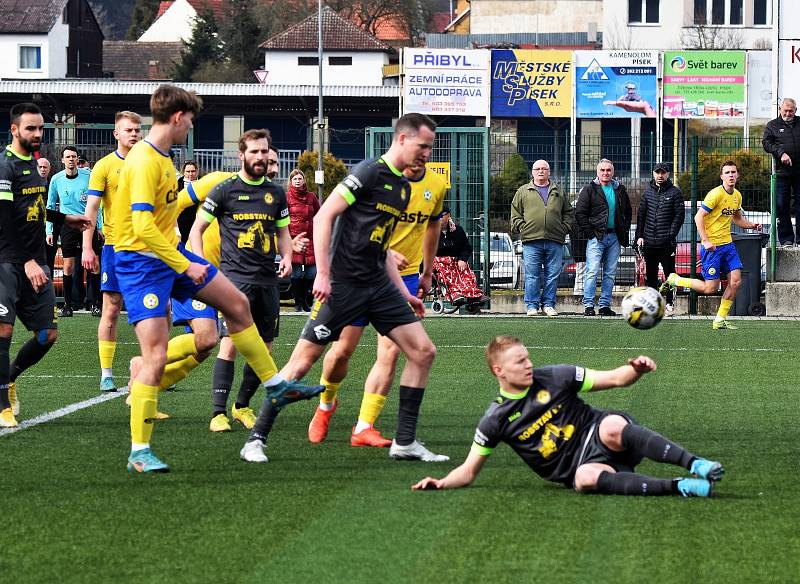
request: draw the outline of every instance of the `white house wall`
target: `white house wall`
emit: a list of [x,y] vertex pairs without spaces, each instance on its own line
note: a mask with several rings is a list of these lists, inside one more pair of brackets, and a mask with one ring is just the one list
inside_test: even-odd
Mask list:
[[[341,52],[325,52],[323,60],[323,85],[349,85],[372,86],[383,84],[382,66],[388,63],[388,56],[384,53],[379,52],[363,53]],[[318,69],[317,65],[309,66],[298,66],[298,57],[317,57],[317,52],[300,52],[268,51],[265,56],[265,68],[268,72],[266,83],[271,84],[306,85],[318,85]],[[352,66],[329,66],[328,57],[352,57]]]
[[177,0],[139,37],[138,41],[145,42],[171,42],[190,41],[197,13],[187,0]]
[[[67,50],[69,34],[68,26],[61,23],[60,19],[49,34],[24,34],[0,35],[0,53],[12,57],[0,60],[0,78],[7,79],[46,79],[65,78],[67,70]],[[19,71],[19,49],[20,45],[41,47],[41,69],[37,71]]]
[[602,30],[603,16],[603,0],[537,0],[533,1],[513,0],[500,1],[488,0],[473,0],[470,4],[470,30],[471,34],[526,33],[536,32],[547,33],[570,32],[582,32],[588,30],[590,23],[594,23],[597,30]]

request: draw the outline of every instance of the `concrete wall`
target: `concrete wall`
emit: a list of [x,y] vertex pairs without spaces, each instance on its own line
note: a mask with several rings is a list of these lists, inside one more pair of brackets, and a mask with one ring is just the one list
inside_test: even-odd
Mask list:
[[536,0],[532,1],[518,0],[471,0],[470,33],[475,34],[501,33],[560,32],[575,32],[586,31],[590,23],[595,23],[598,30],[602,30],[603,14],[603,0]]
[[[0,53],[10,57],[0,60],[0,78],[27,79],[57,79],[66,77],[67,71],[67,51],[69,32],[68,26],[61,23],[60,18],[49,34],[0,35]],[[21,70],[19,68],[19,52],[22,45],[41,47],[41,70]]]
[[[325,52],[323,66],[323,85],[364,85],[368,86],[383,85],[382,66],[388,63],[388,54],[379,52]],[[307,66],[298,66],[298,57],[317,57],[317,52],[311,52],[268,51],[265,56],[265,69],[269,72],[266,80],[267,84],[318,85],[318,69],[317,65]],[[352,57],[352,66],[329,66],[329,57]]]
[[194,25],[194,20],[197,14],[194,8],[185,0],[176,0],[140,37],[137,41],[148,42],[172,42],[187,41],[191,38]]
[[[693,23],[694,0],[660,0],[659,23],[629,23],[628,0],[603,0],[603,21],[601,29],[603,33],[603,44],[605,49],[673,49],[696,48],[697,27]],[[772,35],[772,25],[753,27],[753,0],[744,0],[744,25],[734,26],[711,26],[707,28],[712,34],[707,35],[710,42],[715,42],[716,46],[708,46],[705,48],[738,48],[742,49],[765,48],[761,44],[770,40]],[[723,46],[733,40],[741,41],[734,46]],[[713,0],[708,0],[709,6]]]

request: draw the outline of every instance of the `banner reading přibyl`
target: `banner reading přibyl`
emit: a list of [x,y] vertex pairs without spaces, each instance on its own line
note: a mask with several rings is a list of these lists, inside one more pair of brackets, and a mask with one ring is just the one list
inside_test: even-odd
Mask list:
[[573,74],[571,63],[573,51],[551,50],[493,49],[491,69],[492,86],[491,101],[491,116],[496,117],[570,117],[571,113]]
[[619,51],[578,51],[574,52],[576,83],[576,115],[580,118],[607,118],[656,117],[657,99],[657,74],[658,52],[652,51],[617,50]]
[[716,118],[745,117],[745,51],[666,51],[664,55],[663,76],[663,105],[665,118]]

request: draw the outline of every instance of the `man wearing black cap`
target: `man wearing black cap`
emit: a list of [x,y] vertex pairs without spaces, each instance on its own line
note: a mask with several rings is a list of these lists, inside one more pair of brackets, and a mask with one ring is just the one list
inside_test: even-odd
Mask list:
[[[665,276],[675,272],[675,262],[677,237],[684,220],[685,212],[682,192],[670,179],[669,166],[664,162],[656,164],[653,170],[653,177],[643,194],[638,208],[636,232],[636,245],[644,257],[646,268],[646,286],[658,289],[659,263],[662,267]],[[674,313],[673,298],[674,292],[670,288],[666,295],[666,315],[670,316]]]

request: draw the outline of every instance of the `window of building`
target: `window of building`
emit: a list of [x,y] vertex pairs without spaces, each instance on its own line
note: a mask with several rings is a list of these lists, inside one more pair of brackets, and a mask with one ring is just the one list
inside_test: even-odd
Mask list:
[[41,70],[41,46],[19,46],[19,70]]
[[628,23],[644,23],[655,24],[659,23],[659,10],[660,0],[628,0]]
[[330,66],[352,66],[352,56],[332,56],[328,58],[328,62]]
[[[703,26],[707,25],[720,26],[741,26],[744,22],[744,0],[694,0],[693,24]],[[757,14],[759,4],[763,6],[761,20],[766,21],[766,10],[767,0],[747,0],[753,2],[755,11]],[[758,20],[759,18],[756,13],[754,20],[754,24],[759,24]]]
[[318,66],[319,62],[317,57],[298,57],[298,66]]
[[753,0],[754,9],[753,11],[754,19],[754,26],[765,26],[771,24],[771,3],[767,0]]

